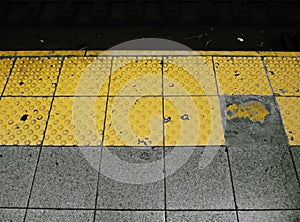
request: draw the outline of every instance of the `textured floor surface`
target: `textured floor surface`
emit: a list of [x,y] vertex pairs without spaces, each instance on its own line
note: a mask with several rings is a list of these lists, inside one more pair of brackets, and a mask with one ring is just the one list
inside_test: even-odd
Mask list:
[[23,52],[0,52],[0,168],[0,221],[171,221],[300,221],[300,64],[300,53],[252,52],[143,51],[35,51]]

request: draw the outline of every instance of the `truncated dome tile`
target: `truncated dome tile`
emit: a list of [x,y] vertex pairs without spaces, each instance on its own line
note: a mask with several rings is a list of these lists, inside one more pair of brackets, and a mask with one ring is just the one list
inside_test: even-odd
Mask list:
[[0,145],[38,145],[41,143],[46,125],[48,114],[50,108],[51,98],[47,98],[29,97],[5,97],[0,100]]
[[162,137],[163,139],[162,126],[162,98],[158,97],[113,97],[109,98],[107,115],[104,138],[104,146],[160,146],[163,144]]
[[300,97],[276,97],[276,99],[279,104],[282,117],[287,136],[288,136],[289,141],[290,145],[300,145],[300,120],[299,122],[300,116]]
[[283,96],[292,95],[299,96],[300,94],[300,59],[295,57],[267,57],[266,56],[265,61],[267,67],[268,73],[274,92],[274,93],[279,94]]
[[165,100],[165,146],[171,146],[208,145],[222,145],[225,143],[218,98],[217,96],[203,97],[205,96],[198,97],[166,97]]
[[72,146],[97,145],[101,145],[105,111],[106,103],[106,97],[56,97],[53,104],[44,143],[44,145],[68,145]]
[[214,57],[214,61],[215,69],[219,87],[220,94],[239,95],[249,94],[258,95],[272,95],[272,93],[266,74],[262,61],[260,57]]
[[58,76],[62,58],[52,57],[27,57],[25,58],[18,58],[16,61],[7,85],[4,95],[8,95],[29,96],[33,95],[35,96],[39,95],[44,96],[52,96],[57,83],[57,78]]
[[112,57],[70,57],[65,59],[60,76],[57,90],[55,95],[67,95],[71,96],[76,95],[107,95],[108,89],[108,81],[110,73],[111,63]]
[[216,84],[212,62],[212,57],[188,57],[190,56],[182,57],[178,57],[166,57],[164,60],[164,95],[217,95],[217,91]]
[[0,59],[0,92],[1,94],[7,81],[10,73],[11,67],[12,69],[13,59],[11,58],[2,58],[4,59]]
[[111,77],[110,90],[110,95],[113,96],[121,96],[119,95],[128,96],[126,95],[135,96],[161,95],[162,91],[162,72],[161,57],[118,57],[113,59],[113,64]]

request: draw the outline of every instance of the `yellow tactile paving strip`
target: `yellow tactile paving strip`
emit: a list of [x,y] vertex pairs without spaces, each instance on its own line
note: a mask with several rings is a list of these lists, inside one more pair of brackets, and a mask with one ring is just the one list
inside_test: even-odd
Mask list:
[[35,57],[30,58],[26,57],[27,58],[17,58],[8,82],[4,95],[25,96],[51,96],[53,93],[57,83],[57,79],[59,72],[61,62],[61,58],[57,58]]
[[181,51],[18,51],[0,52],[0,89],[1,93],[0,106],[0,145],[38,145],[91,146],[163,146],[220,145],[225,144],[218,95],[275,95],[278,102],[286,131],[291,145],[300,145],[300,127],[297,120],[300,115],[300,93],[298,88],[300,84],[300,53],[280,52],[211,52]]
[[110,87],[110,95],[114,96],[119,95],[127,95],[134,96],[139,95],[148,96],[161,95],[162,81],[162,69],[161,65],[162,57],[116,57],[113,62]]
[[224,140],[222,124],[220,114],[219,102],[217,96],[211,96],[207,97],[203,96],[193,96],[191,97],[166,97],[164,106],[165,112],[165,118],[170,118],[170,122],[165,123],[165,145],[169,146],[173,146],[177,145],[181,146],[190,145],[224,145]]
[[104,138],[104,146],[122,146],[126,145],[131,146],[163,146],[162,105],[162,97],[110,97],[108,103],[107,115]]
[[164,59],[164,95],[168,96],[169,95],[217,95],[217,90],[212,62],[212,57],[180,57],[182,56],[174,57],[171,56]]
[[41,144],[42,139],[45,128],[49,110],[50,108],[51,98],[33,97],[3,97],[0,101],[0,145],[37,145]]
[[106,97],[55,97],[53,104],[46,134],[44,144],[55,145],[79,146],[92,145],[96,146],[101,144],[104,121],[106,102]]
[[7,81],[10,74],[10,73],[14,59],[12,58],[2,58],[4,59],[0,59],[0,90],[1,94]]
[[300,96],[300,58],[291,57],[285,58],[287,57],[267,57],[266,56],[265,61],[268,71],[269,77],[272,84],[273,89],[276,94],[284,96]]
[[279,104],[283,121],[285,127],[286,133],[288,137],[290,145],[299,145],[300,143],[300,120],[299,122],[300,114],[300,97],[276,97],[277,101]]
[[239,95],[243,94],[266,95],[273,95],[265,72],[264,66],[260,57],[215,57],[214,60],[215,67],[217,79],[219,84],[219,92],[222,94],[226,94]]

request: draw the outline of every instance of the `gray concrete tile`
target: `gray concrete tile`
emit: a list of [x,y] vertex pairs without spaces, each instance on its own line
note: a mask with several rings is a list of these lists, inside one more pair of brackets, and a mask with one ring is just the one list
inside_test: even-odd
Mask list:
[[242,222],[296,222],[300,221],[300,212],[299,210],[297,211],[255,211],[239,212],[239,221]]
[[90,147],[86,148],[72,147],[43,147],[39,163],[30,201],[30,207],[47,208],[94,208],[95,204],[97,184],[98,173],[101,148],[94,148]]
[[27,213],[26,222],[77,222],[92,222],[93,220],[94,212],[93,210],[89,211],[79,210],[33,210],[29,209]]
[[299,178],[300,176],[300,147],[291,147],[292,152],[293,156],[293,157],[295,164],[298,174]]
[[234,188],[235,189],[237,205],[239,209],[294,209],[300,207],[300,190],[295,171],[292,162],[288,147],[282,146],[275,147],[273,146],[262,146],[250,144],[242,146],[244,147],[230,147],[229,150]]
[[[225,147],[179,147],[166,154],[166,172],[168,176],[166,179],[166,195],[167,209],[234,209],[234,201],[227,157],[225,150]],[[181,162],[184,157],[188,157],[185,164]],[[190,150],[193,152],[189,154]]]
[[170,211],[168,212],[167,213],[167,221],[170,222],[187,222],[185,221],[192,222],[200,222],[198,221],[205,222],[237,222],[236,212],[234,211]]
[[[291,157],[288,148],[288,144],[276,102],[273,97],[265,96],[225,96],[225,104],[223,108],[227,118],[225,126],[225,136],[230,158],[233,180],[236,196],[237,205],[239,209],[280,209],[295,208],[300,206],[300,192],[295,170],[294,170]],[[246,113],[249,111],[253,117],[240,117],[232,118],[237,112],[241,113]],[[232,105],[240,107],[239,110],[229,111],[224,109]],[[257,115],[262,115],[265,119],[255,120]],[[256,104],[255,106],[249,107],[248,104]]]
[[96,222],[146,222],[164,222],[165,217],[163,211],[97,211],[96,216]]
[[101,161],[101,170],[98,189],[98,198],[97,209],[164,209],[164,189],[163,176],[163,152],[162,148],[129,147],[104,147],[103,149]]
[[0,207],[26,207],[29,196],[33,178],[38,156],[39,151],[39,147],[16,147],[12,146],[10,147],[6,147],[0,146],[0,194]]
[[23,222],[24,217],[25,213],[25,209],[0,209],[0,221],[3,222]]
[[[244,106],[248,104],[253,103],[262,104],[268,113],[262,122],[255,120],[251,120],[247,117],[241,118],[233,118],[229,120],[227,119],[225,125],[225,134],[226,144],[229,146],[233,145],[236,146],[242,146],[249,143],[259,145],[271,145],[275,146],[284,144],[288,144],[285,134],[284,128],[281,121],[280,113],[277,106],[274,98],[269,96],[225,96],[225,104],[223,104],[221,108],[224,115],[224,120],[227,116],[227,118],[233,117],[233,112],[226,111],[226,107],[228,107],[233,104],[235,104],[238,106]],[[263,111],[258,109],[257,110],[253,109],[253,117],[257,114],[259,115],[263,113]]]

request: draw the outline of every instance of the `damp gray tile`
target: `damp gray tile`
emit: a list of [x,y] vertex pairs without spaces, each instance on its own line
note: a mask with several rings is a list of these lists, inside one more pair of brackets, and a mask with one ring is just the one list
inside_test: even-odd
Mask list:
[[225,96],[220,99],[223,103],[221,107],[223,114],[225,120],[226,118],[225,127],[225,137],[227,145],[242,146],[248,143],[259,145],[271,145],[276,146],[284,144],[287,144],[285,133],[281,120],[280,114],[275,99],[270,96]]
[[167,213],[167,221],[170,222],[188,222],[200,222],[198,221],[205,222],[237,222],[236,212],[234,211],[170,211],[168,212]]
[[285,210],[287,211],[253,211],[239,212],[239,221],[242,222],[296,222],[300,221],[300,212],[299,210],[295,211]]
[[288,148],[287,146],[280,146],[276,147],[272,146],[251,144],[244,144],[243,146],[233,147],[228,147],[231,165],[233,182],[235,190],[238,209],[295,209],[300,207],[300,190],[295,171]]
[[117,222],[149,222],[164,222],[165,220],[164,212],[162,211],[97,211],[96,216],[96,222],[112,222],[110,221]]
[[125,147],[104,147],[102,153],[98,191],[98,198],[97,209],[164,209],[164,185],[163,180],[164,176],[163,169],[163,152],[162,148]]
[[26,207],[29,196],[33,178],[38,156],[39,151],[39,147],[25,147],[17,146],[19,147],[11,146],[7,147],[1,146],[0,149],[0,194],[0,207]]
[[23,222],[24,217],[25,213],[25,209],[0,209],[0,221],[3,222]]
[[296,169],[298,173],[299,178],[300,176],[300,147],[291,147],[292,152],[294,161],[295,163]]
[[165,163],[167,176],[166,181],[166,197],[167,209],[234,209],[234,201],[227,157],[225,147],[177,147],[175,148],[168,148],[166,154],[166,159]]
[[30,201],[30,207],[49,208],[94,208],[95,204],[98,172],[99,166],[101,148],[95,147],[87,147],[83,148],[75,147],[43,147],[39,163]]
[[40,221],[47,222],[91,222],[93,221],[94,211],[92,210],[88,211],[84,210],[34,210],[30,209],[27,214],[25,222],[42,222]]

